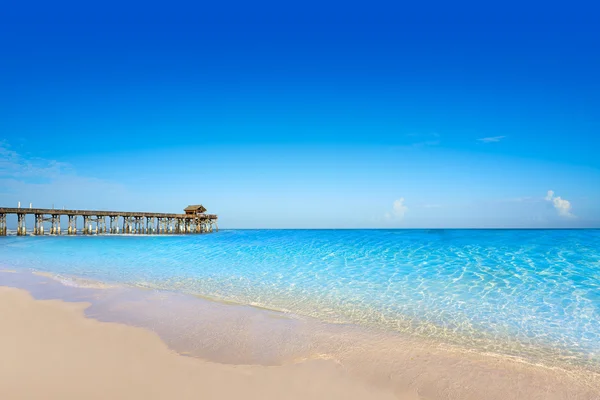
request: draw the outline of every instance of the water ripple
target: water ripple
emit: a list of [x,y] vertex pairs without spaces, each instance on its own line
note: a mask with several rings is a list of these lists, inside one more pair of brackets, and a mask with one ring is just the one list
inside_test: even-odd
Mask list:
[[10,237],[0,240],[1,263],[12,268],[30,268],[54,273],[150,288],[178,291],[307,315],[334,322],[356,323],[423,336],[470,348],[528,358],[536,362],[585,364],[600,369],[600,231],[596,230],[489,230],[231,230],[203,236],[101,237]]

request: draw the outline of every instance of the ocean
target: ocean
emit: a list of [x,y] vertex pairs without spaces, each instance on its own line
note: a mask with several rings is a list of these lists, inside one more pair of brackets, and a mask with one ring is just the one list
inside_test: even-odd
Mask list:
[[257,307],[311,318],[333,324],[347,324],[429,340],[474,351],[517,357],[533,363],[554,366],[581,366],[600,372],[600,230],[223,230],[217,233],[201,235],[119,236],[0,237],[0,267],[20,271],[45,272],[69,286],[84,286],[91,281],[100,283],[186,294],[217,301]]

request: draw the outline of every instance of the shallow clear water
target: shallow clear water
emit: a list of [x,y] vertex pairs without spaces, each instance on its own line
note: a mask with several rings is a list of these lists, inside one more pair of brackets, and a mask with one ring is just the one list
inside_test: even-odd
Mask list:
[[[312,316],[326,321],[353,323],[421,336],[472,349],[522,357],[533,362],[586,365],[597,369],[600,365],[600,230],[229,230],[209,235],[163,236],[36,237],[8,237],[0,239],[0,265],[11,268],[34,269],[62,275],[182,292]],[[66,278],[65,283],[78,284]]]

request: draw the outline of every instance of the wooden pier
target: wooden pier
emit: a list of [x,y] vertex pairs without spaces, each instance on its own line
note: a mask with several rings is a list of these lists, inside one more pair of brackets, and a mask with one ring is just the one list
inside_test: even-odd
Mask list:
[[[27,215],[34,215],[33,235],[45,235],[44,223],[49,223],[49,228],[47,232],[51,235],[59,235],[65,231],[61,229],[60,216],[68,216],[68,226],[65,234],[72,235],[80,234],[87,235],[110,234],[185,234],[218,232],[217,215],[213,214],[205,214],[206,209],[201,205],[192,205],[185,208],[183,214],[142,212],[132,212],[52,209],[32,208],[12,208],[0,207],[0,236],[7,236],[7,214],[17,214],[17,236],[27,236],[27,230],[25,222]],[[78,230],[77,223],[78,216],[83,218],[83,226]],[[107,226],[107,217],[110,221]]]

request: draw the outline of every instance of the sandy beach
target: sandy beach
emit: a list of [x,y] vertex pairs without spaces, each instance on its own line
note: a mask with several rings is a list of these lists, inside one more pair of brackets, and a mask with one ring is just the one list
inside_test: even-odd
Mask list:
[[180,294],[121,287],[110,287],[84,280],[83,288],[68,280],[53,278],[43,274],[4,270],[0,274],[0,355],[0,399],[187,399],[323,399],[480,400],[600,400],[597,375],[590,372],[542,367],[495,355],[460,351],[409,337],[377,333],[348,325],[331,325],[251,307],[209,301]]
[[[394,399],[392,394],[360,383],[347,374],[342,367],[330,361],[318,360],[280,367],[240,366],[218,364],[176,354],[167,347],[156,334],[143,329],[115,323],[106,323],[83,317],[86,303],[69,303],[57,300],[34,300],[27,291],[14,288],[0,287],[0,318],[2,325],[0,332],[0,399],[7,399],[225,399]],[[405,399],[418,398],[406,393]]]

